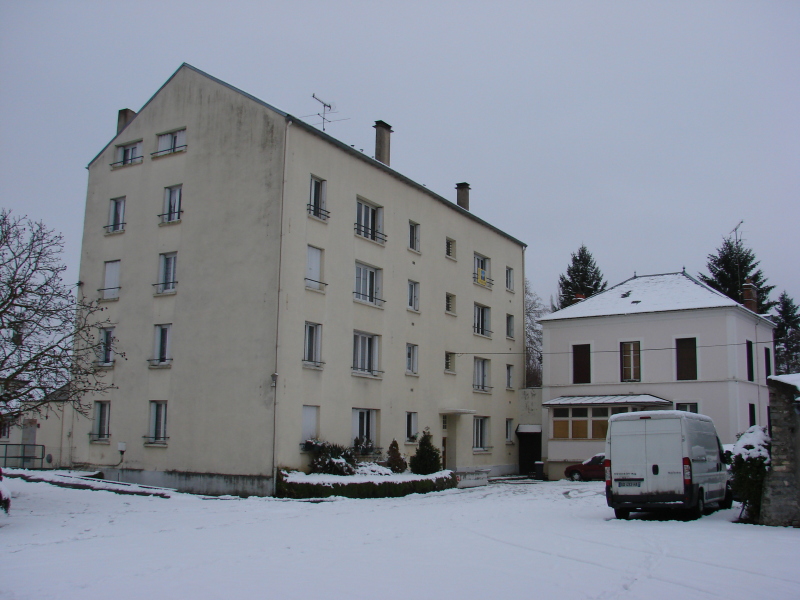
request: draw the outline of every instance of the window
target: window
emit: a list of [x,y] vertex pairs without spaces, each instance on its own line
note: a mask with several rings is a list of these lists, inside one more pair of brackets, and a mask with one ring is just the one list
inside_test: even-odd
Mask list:
[[474,310],[474,325],[473,329],[474,333],[485,336],[491,337],[492,332],[490,329],[490,308],[475,303]]
[[0,439],[6,439],[10,437],[11,423],[10,421],[4,420],[0,417]]
[[677,369],[676,376],[677,380],[697,380],[697,361],[696,338],[683,338],[681,339],[676,339],[676,361]]
[[751,403],[750,405],[749,403],[749,423],[750,427],[754,426],[757,424],[756,415],[756,405]]
[[102,328],[99,333],[100,341],[100,345],[98,355],[98,364],[103,365],[112,365],[114,362],[114,352],[113,348],[114,338],[114,327],[109,327],[107,328]]
[[149,360],[152,366],[167,365],[172,361],[171,352],[171,324],[160,324],[155,326],[155,345],[153,358]]
[[694,413],[698,413],[698,403],[676,403],[676,410],[690,412]]
[[513,389],[513,365],[506,365],[506,389]]
[[323,250],[312,246],[307,246],[307,264],[305,282],[305,288],[323,291],[327,284],[322,281]]
[[320,367],[324,364],[321,360],[321,331],[322,325],[310,322],[306,322],[305,327],[304,346],[303,361],[316,367]]
[[473,281],[477,284],[491,288],[493,284],[493,280],[489,277],[490,273],[490,259],[476,253],[474,256],[474,266]]
[[182,129],[177,131],[160,135],[158,135],[157,142],[157,151],[151,154],[152,157],[157,157],[186,150],[186,129]]
[[378,369],[379,336],[371,334],[359,332],[354,332],[353,371],[357,373],[367,374],[376,376],[382,373]]
[[110,199],[109,216],[108,225],[105,226],[106,232],[111,233],[122,232],[126,223],[124,222],[125,212],[125,197]]
[[326,221],[330,214],[326,209],[326,199],[327,181],[311,176],[310,191],[310,198],[307,206],[308,214],[321,220]]
[[753,342],[747,339],[746,344],[746,360],[747,376],[747,380],[752,382],[755,381],[754,366],[754,351]]
[[162,294],[175,291],[177,283],[176,278],[176,272],[177,252],[160,254],[160,262],[159,281],[155,286],[158,294]]
[[165,188],[164,193],[164,201],[163,212],[160,216],[163,223],[168,223],[180,221],[182,213],[181,203],[182,199],[182,185],[178,185]]
[[770,349],[766,347],[764,348],[765,360],[765,375],[768,379],[772,374],[772,365]]
[[591,435],[592,439],[605,439],[607,434],[608,426],[609,411],[608,407],[593,407],[591,410]]
[[450,238],[446,238],[446,256],[452,259],[456,259],[456,241]]
[[622,382],[637,382],[641,381],[641,374],[640,341],[633,342],[620,342],[620,366],[621,372],[620,376]]
[[387,240],[386,236],[382,233],[383,225],[383,209],[361,200],[357,201],[357,217],[355,225],[355,231],[357,235],[364,237],[382,244]]
[[408,280],[408,290],[407,307],[409,310],[418,311],[419,309],[419,283],[414,281]]
[[507,418],[505,424],[505,438],[507,443],[513,443],[514,426],[514,422],[513,418]]
[[108,261],[104,263],[104,288],[97,291],[102,292],[102,299],[107,300],[115,299],[119,298],[120,282],[119,284],[120,272],[120,265],[121,261],[117,260],[115,261]]
[[363,445],[370,442],[376,446],[377,426],[377,410],[367,409],[353,409],[352,414],[352,436],[354,440],[358,440]]
[[98,401],[94,403],[94,418],[93,429],[91,435],[92,440],[107,440],[110,436],[110,431],[109,427],[110,421],[110,403],[107,401]]
[[627,407],[613,407],[610,412],[608,407],[583,407],[563,408],[559,407],[552,410],[552,438],[557,439],[605,439],[608,427],[609,412],[616,414],[629,411]]
[[489,417],[480,417],[476,416],[473,420],[473,450],[482,451],[489,449],[488,442],[488,425]]
[[142,141],[135,142],[125,145],[117,146],[117,161],[110,166],[114,167],[124,166],[128,165],[141,163],[143,159],[141,149]]
[[414,344],[406,344],[406,374],[418,374],[418,345]]
[[510,267],[506,267],[505,277],[506,281],[506,289],[509,291],[514,291],[514,270]]
[[446,292],[445,312],[452,314],[456,314],[456,298],[455,294],[447,293]]
[[591,382],[590,344],[572,345],[573,369],[573,383],[578,384],[587,383]]
[[409,249],[419,252],[420,250],[420,225],[409,220]]
[[405,434],[407,442],[416,442],[418,435],[418,412],[406,412],[406,434]]
[[490,381],[490,361],[487,359],[476,357],[474,360],[474,370],[473,389],[477,391],[482,391],[487,392],[491,390]]
[[446,372],[453,373],[455,372],[455,353],[451,352],[445,352],[445,364],[444,369]]
[[168,441],[167,432],[167,401],[150,401],[150,424],[148,436],[146,436],[146,443],[157,444],[164,444]]
[[319,436],[319,406],[307,405],[303,405],[302,410],[302,429],[301,433],[302,437],[301,441],[304,442],[310,440],[317,439]]
[[447,416],[448,415],[444,414],[442,416],[442,430],[445,431],[447,430]]
[[379,297],[381,292],[381,284],[382,274],[381,269],[377,269],[360,263],[356,263],[355,268],[355,285],[354,296],[357,300],[380,306],[384,303],[383,299]]
[[506,314],[506,337],[512,339],[515,337],[514,332],[514,316],[510,314]]

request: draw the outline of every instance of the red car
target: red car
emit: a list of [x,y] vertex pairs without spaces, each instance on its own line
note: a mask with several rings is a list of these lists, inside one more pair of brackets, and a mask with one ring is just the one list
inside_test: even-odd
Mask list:
[[573,481],[592,480],[592,479],[601,480],[605,479],[604,466],[605,453],[599,453],[588,459],[582,463],[568,466],[565,470],[565,476]]

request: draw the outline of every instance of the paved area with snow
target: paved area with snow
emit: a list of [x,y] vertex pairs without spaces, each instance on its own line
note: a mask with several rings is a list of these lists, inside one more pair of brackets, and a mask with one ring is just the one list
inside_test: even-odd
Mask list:
[[732,523],[738,515],[737,507],[688,522],[651,517],[619,522],[605,505],[602,482],[500,483],[485,487],[381,500],[335,499],[318,503],[261,498],[239,499],[207,499],[178,493],[169,498],[61,488],[47,483],[5,478],[12,495],[11,514],[0,514],[0,598],[5,600],[187,598],[195,599],[262,598],[299,599],[321,598],[440,599],[530,598],[585,599],[616,598],[653,600],[706,598],[779,600],[800,598],[800,530],[762,527]]

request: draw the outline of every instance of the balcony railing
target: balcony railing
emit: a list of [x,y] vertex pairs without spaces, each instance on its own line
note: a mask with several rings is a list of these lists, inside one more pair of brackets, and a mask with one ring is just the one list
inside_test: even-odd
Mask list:
[[181,216],[184,211],[182,210],[173,211],[164,213],[157,215],[161,220],[162,223],[174,222],[179,220],[182,218]]
[[[309,278],[305,278],[306,285],[305,287],[313,289],[322,289],[318,286],[326,286],[329,284],[327,283],[315,280]],[[308,284],[310,283],[311,285]]]
[[92,432],[88,434],[89,436],[90,442],[102,441],[106,441],[110,439],[110,432]]
[[170,365],[173,360],[172,358],[160,357],[156,357],[154,358],[146,359],[150,366],[163,366]]
[[156,294],[163,294],[176,291],[176,288],[178,281],[166,281],[152,284],[152,286],[156,287]]
[[493,333],[493,331],[487,329],[487,328],[475,325],[474,324],[473,329],[474,333],[487,337],[491,337]]
[[103,227],[106,231],[106,233],[114,233],[124,231],[125,221],[120,223],[110,224]]
[[112,163],[109,165],[113,168],[135,164],[140,164],[143,160],[143,156],[137,156],[133,157]]
[[367,374],[374,376],[378,376],[383,375],[384,371],[368,367],[364,367],[356,365],[352,365],[352,371],[356,373]]
[[151,153],[151,157],[157,157],[162,156],[173,153],[184,151],[187,149],[188,145],[180,145],[182,146],[177,146],[158,151]]
[[491,391],[494,387],[479,383],[473,383],[473,390],[480,391]]
[[377,242],[381,244],[385,243],[388,238],[384,233],[374,228],[370,228],[355,222],[354,227],[355,234]]
[[303,361],[304,365],[313,366],[313,367],[322,368],[326,363],[323,361],[307,358],[303,358]]
[[382,306],[386,301],[385,299],[379,298],[373,294],[372,295],[365,293],[357,292],[353,292],[355,299],[363,302],[372,304],[378,306]]
[[473,282],[477,284],[485,287],[492,288],[494,282],[492,278],[486,277],[481,277],[478,272],[473,272]]
[[169,437],[167,436],[143,436],[144,442],[146,444],[166,444]]
[[315,206],[314,204],[307,204],[307,210],[308,214],[313,216],[322,220],[327,220],[330,216],[330,212],[323,208],[319,206]]

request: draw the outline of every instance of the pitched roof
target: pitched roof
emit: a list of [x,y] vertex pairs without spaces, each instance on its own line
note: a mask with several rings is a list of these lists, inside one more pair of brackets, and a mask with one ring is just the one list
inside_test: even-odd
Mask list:
[[591,297],[542,318],[541,321],[552,321],[566,319],[659,312],[729,307],[736,307],[747,310],[740,304],[684,272],[640,276],[636,276]]
[[124,130],[172,80],[183,69],[188,69],[234,91],[263,106],[289,120],[310,133],[319,137],[349,154],[367,162],[440,202],[470,219],[481,224],[522,247],[526,249],[528,245],[456,204],[422,185],[401,174],[383,163],[346,144],[300,119],[273,106],[248,93],[217,78],[189,64],[184,62],[142,107],[132,119],[104,147],[90,162],[87,168],[95,162]]

